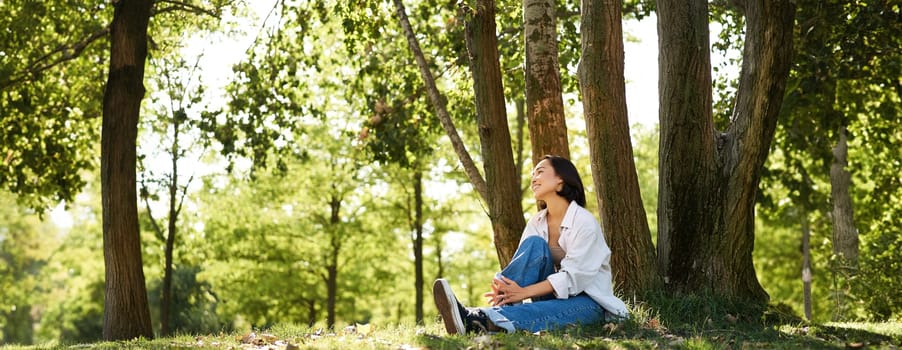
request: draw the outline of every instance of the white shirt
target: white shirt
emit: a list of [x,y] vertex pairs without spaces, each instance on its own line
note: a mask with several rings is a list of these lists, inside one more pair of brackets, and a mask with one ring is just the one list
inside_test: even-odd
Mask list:
[[[561,268],[546,278],[551,284],[558,299],[565,299],[584,292],[607,311],[620,317],[629,317],[625,303],[613,294],[611,267],[609,263],[611,251],[607,245],[600,225],[592,214],[572,200],[561,223],[559,244],[566,254],[560,264]],[[547,208],[532,217],[526,225],[520,243],[526,238],[532,236],[539,236],[548,241]]]

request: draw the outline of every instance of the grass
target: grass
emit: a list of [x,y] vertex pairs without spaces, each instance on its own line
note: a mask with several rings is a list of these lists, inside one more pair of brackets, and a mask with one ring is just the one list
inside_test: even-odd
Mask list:
[[729,325],[717,324],[697,328],[671,329],[660,324],[655,318],[643,320],[637,318],[623,323],[572,327],[560,331],[537,334],[522,333],[485,335],[447,336],[437,320],[421,327],[380,327],[372,325],[348,328],[332,333],[287,325],[280,325],[267,330],[253,333],[208,335],[199,336],[184,335],[148,340],[138,340],[122,342],[102,342],[87,344],[48,344],[33,346],[0,346],[3,350],[34,349],[293,349],[522,349],[652,349],[664,348],[685,349],[803,349],[896,348],[902,344],[902,323],[841,323],[818,325],[802,323],[769,325],[737,323]]
[[902,346],[902,323],[839,323],[815,324],[807,322],[783,309],[773,307],[766,309],[702,297],[652,297],[647,302],[634,302],[631,308],[632,318],[622,322],[568,327],[554,332],[447,336],[439,319],[433,319],[424,326],[358,325],[331,332],[290,325],[281,325],[255,332],[211,335],[181,335],[163,338],[122,342],[101,342],[86,344],[46,344],[34,346],[0,346],[2,350],[37,349],[293,349],[567,349],[849,349],[896,349]]

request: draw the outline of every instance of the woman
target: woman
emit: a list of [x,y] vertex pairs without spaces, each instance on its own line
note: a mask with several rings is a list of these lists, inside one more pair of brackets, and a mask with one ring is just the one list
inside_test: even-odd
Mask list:
[[592,214],[585,209],[586,202],[584,187],[575,166],[565,158],[549,155],[539,162],[533,170],[531,188],[537,201],[546,207],[531,218],[524,229],[519,246],[508,266],[494,277],[491,291],[485,294],[492,307],[482,308],[466,308],[457,301],[447,281],[443,279],[436,280],[433,289],[435,301],[449,334],[472,332],[526,330],[532,332],[557,329],[569,324],[585,324],[604,320],[606,312],[614,317],[628,317],[628,312],[624,303],[613,294],[609,261],[610,253],[600,226]]

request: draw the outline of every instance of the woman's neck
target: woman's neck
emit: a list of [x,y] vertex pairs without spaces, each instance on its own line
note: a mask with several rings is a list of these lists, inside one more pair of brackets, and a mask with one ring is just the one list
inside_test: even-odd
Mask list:
[[554,197],[550,199],[545,201],[546,203],[547,212],[546,216],[551,219],[561,220],[565,214],[569,206],[570,202],[566,198],[558,196],[554,196]]

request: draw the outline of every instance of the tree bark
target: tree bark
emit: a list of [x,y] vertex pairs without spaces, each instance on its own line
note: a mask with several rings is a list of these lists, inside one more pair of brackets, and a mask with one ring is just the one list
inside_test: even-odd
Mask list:
[[562,91],[558,53],[557,30],[555,12],[555,0],[523,0],[525,51],[525,91],[529,131],[532,144],[532,164],[536,164],[544,155],[554,154],[570,159],[569,145],[562,98]]
[[851,174],[846,170],[848,154],[847,132],[845,127],[840,127],[838,141],[832,151],[834,159],[830,172],[833,209],[833,242],[834,254],[840,257],[841,267],[849,273],[853,273],[857,267],[859,244],[858,233],[854,223],[853,205],[849,190],[851,186]]
[[494,233],[494,240],[501,268],[506,266],[515,252],[525,225],[520,188],[520,174],[515,167],[507,118],[499,59],[495,19],[495,9],[494,0],[478,0],[471,18],[466,21],[466,40],[470,61],[470,66],[474,81],[474,90],[477,120],[487,185],[490,190],[487,202]]
[[607,0],[603,1],[582,1],[580,26],[582,54],[579,69],[580,87],[584,108],[593,176],[601,221],[607,243],[611,246],[612,253],[611,262],[615,283],[626,295],[633,295],[650,290],[660,285],[660,279],[655,262],[655,254],[641,197],[630,138],[625,94],[624,57],[621,21],[621,1]]
[[141,103],[145,93],[143,82],[145,62],[147,54],[147,29],[153,1],[147,0],[119,1],[115,6],[113,22],[111,28],[111,50],[110,69],[103,102],[101,161],[104,251],[106,290],[104,310],[103,339],[108,340],[134,339],[138,337],[153,338],[153,331],[149,311],[142,261],[140,235],[137,217],[136,168],[136,147],[137,127]]
[[739,86],[731,123],[724,133],[714,130],[711,106],[711,72],[707,20],[707,1],[660,0],[658,4],[660,119],[661,135],[659,149],[659,220],[658,259],[670,290],[694,293],[709,291],[722,296],[763,303],[769,299],[756,277],[752,259],[754,240],[754,208],[758,183],[773,137],[791,63],[794,7],[788,0],[759,0],[742,2],[747,24]]

